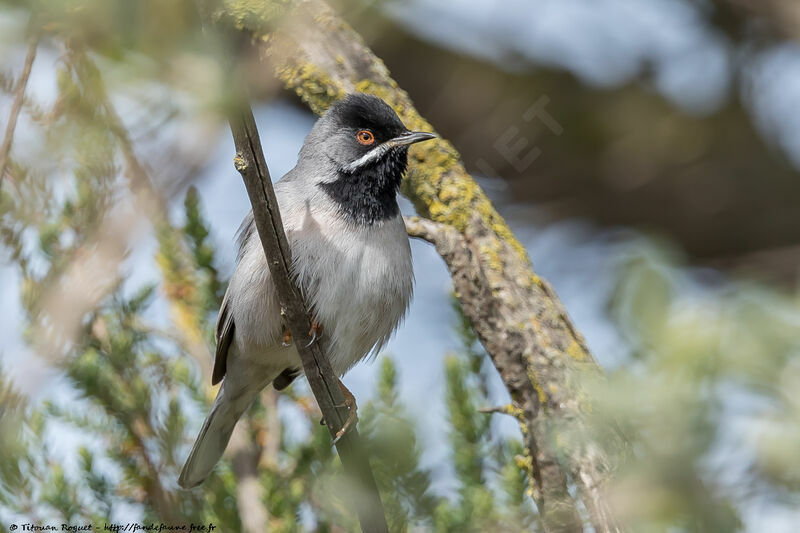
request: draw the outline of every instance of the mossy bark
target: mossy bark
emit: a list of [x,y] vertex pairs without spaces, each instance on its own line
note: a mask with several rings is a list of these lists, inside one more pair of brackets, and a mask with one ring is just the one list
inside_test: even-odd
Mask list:
[[[581,376],[601,374],[584,342],[548,283],[536,275],[525,250],[479,186],[466,171],[454,146],[442,138],[412,147],[402,191],[413,203],[418,213],[432,222],[423,238],[431,241],[448,264],[461,305],[497,368],[513,400],[515,413],[526,441],[527,457],[519,462],[529,473],[532,495],[537,502],[547,531],[582,531],[584,525],[577,504],[566,490],[570,479],[577,487],[593,528],[599,532],[619,531],[602,491],[611,466],[601,446],[591,441],[585,404],[581,397]],[[227,0],[239,28],[249,33],[278,78],[318,114],[349,92],[359,91],[376,94],[392,106],[409,129],[435,131],[415,109],[408,94],[392,79],[384,63],[370,51],[359,35],[321,0],[296,0],[280,12],[280,20],[248,25],[248,21],[259,20],[258,9],[274,14],[274,2],[264,0],[261,8],[252,0]]]

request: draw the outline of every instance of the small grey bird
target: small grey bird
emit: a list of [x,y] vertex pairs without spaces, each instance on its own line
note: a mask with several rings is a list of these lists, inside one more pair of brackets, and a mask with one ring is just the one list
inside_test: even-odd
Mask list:
[[[333,105],[314,125],[299,154],[297,165],[275,184],[275,192],[292,254],[294,275],[315,318],[315,334],[339,378],[360,360],[378,351],[385,344],[407,311],[413,288],[413,274],[409,242],[396,199],[397,190],[407,166],[407,152],[410,144],[436,137],[430,133],[409,131],[390,107],[379,98],[361,93],[350,95]],[[278,391],[286,387],[302,372],[301,361],[282,324],[278,300],[251,211],[240,226],[237,264],[219,312],[215,336],[217,345],[212,384],[223,382],[177,482],[184,488],[196,487],[208,476],[224,452],[236,423],[262,389],[272,383]],[[352,397],[339,381],[346,396]]]

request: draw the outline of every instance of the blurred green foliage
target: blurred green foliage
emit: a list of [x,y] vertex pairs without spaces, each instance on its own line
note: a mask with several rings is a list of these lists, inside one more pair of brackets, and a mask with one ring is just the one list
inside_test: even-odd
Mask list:
[[758,505],[786,512],[800,504],[797,470],[798,430],[798,354],[800,350],[800,309],[796,297],[752,282],[731,280],[709,270],[687,269],[678,253],[663,243],[645,242],[632,247],[623,263],[610,309],[631,350],[632,357],[590,391],[597,410],[593,419],[599,430],[612,420],[622,425],[635,454],[616,475],[612,492],[619,507],[639,531],[661,531],[674,526],[684,531],[733,531],[742,530],[744,515]]

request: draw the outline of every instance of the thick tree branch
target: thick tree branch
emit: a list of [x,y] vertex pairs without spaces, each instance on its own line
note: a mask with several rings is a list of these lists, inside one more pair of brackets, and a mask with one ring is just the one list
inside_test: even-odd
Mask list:
[[540,445],[540,441],[546,442],[549,438],[547,429],[543,426],[544,417],[540,416],[541,400],[535,386],[526,374],[526,365],[521,352],[511,353],[496,344],[508,341],[496,338],[499,331],[491,332],[497,328],[508,328],[502,317],[504,304],[495,297],[486,278],[475,245],[453,227],[417,217],[405,218],[408,235],[432,243],[449,268],[457,296],[464,312],[471,319],[476,332],[487,347],[511,394],[514,404],[503,412],[515,416],[528,431],[523,432],[526,438],[525,444],[531,461],[530,470],[534,498],[540,511],[545,517],[544,524],[547,531],[582,531],[580,518],[567,490],[566,476],[552,452]]
[[[414,203],[418,213],[461,232],[473,248],[464,278],[471,280],[458,291],[461,304],[520,410],[519,421],[526,439],[528,468],[532,489],[547,531],[580,531],[583,526],[578,510],[567,489],[568,476],[577,485],[595,531],[618,531],[602,492],[611,465],[598,443],[593,443],[578,393],[581,372],[597,373],[597,366],[550,288],[533,272],[527,254],[476,182],[467,174],[454,147],[442,139],[411,148],[408,171],[402,190]],[[248,28],[263,48],[263,53],[286,86],[294,90],[318,113],[348,92],[361,91],[378,95],[393,106],[409,129],[433,131],[415,109],[408,95],[397,86],[382,61],[371,52],[360,37],[320,0],[295,0],[276,30],[266,33],[265,28]],[[251,3],[233,2],[239,12],[233,14],[239,21],[248,19],[244,12]],[[488,306],[472,304],[484,300]]]
[[[450,226],[417,217],[406,218],[406,225],[409,235],[433,244],[449,269],[461,306],[493,360],[513,399],[513,404],[505,408],[488,410],[514,416],[520,421],[532,462],[530,466],[535,498],[539,507],[545,514],[545,526],[547,530],[564,531],[575,530],[575,509],[570,505],[564,473],[555,453],[566,453],[569,471],[582,493],[582,497],[597,531],[619,531],[603,493],[604,478],[599,474],[607,468],[607,461],[601,449],[590,441],[579,447],[550,448],[551,442],[563,432],[582,439],[580,418],[569,420],[577,429],[557,420],[550,420],[553,411],[548,411],[548,397],[542,389],[547,382],[548,393],[557,394],[565,404],[561,407],[575,409],[576,416],[583,416],[577,398],[568,396],[575,386],[567,380],[570,374],[569,368],[556,366],[560,362],[549,362],[538,357],[532,362],[524,355],[539,347],[525,345],[538,340],[527,337],[516,321],[518,316],[533,312],[543,313],[548,325],[559,319],[568,323],[567,331],[574,335],[574,327],[567,321],[565,312],[549,286],[543,282],[538,286],[542,293],[535,295],[532,301],[519,300],[531,296],[514,287],[490,280],[498,275],[481,260],[480,251],[492,237],[482,230],[462,234]],[[505,264],[513,264],[514,249],[506,245],[498,253],[498,258]],[[528,309],[529,304],[536,305],[541,298],[553,298],[552,309]],[[538,330],[535,335],[558,336],[564,332]],[[539,374],[531,373],[535,364]],[[514,278],[522,273],[509,272]],[[503,287],[499,292],[491,287]],[[469,226],[480,228],[480,223]],[[568,360],[560,365],[571,365]]]
[[[248,104],[232,115],[230,122],[236,148],[235,167],[242,174],[252,206],[257,230],[268,261],[271,277],[276,288],[283,315],[299,353],[307,379],[332,435],[342,428],[348,416],[337,378],[319,344],[310,342],[311,321],[300,291],[292,277],[291,252],[284,230],[253,115]],[[336,445],[346,473],[358,484],[358,492],[351,495],[364,532],[388,532],[382,502],[366,456],[363,452],[356,429],[352,427]]]

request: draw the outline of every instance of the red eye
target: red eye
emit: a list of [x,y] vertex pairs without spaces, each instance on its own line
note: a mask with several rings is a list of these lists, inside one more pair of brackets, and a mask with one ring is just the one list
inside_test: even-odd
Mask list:
[[356,135],[356,138],[359,143],[363,145],[369,145],[373,144],[375,140],[374,136],[372,132],[368,130],[359,130]]

